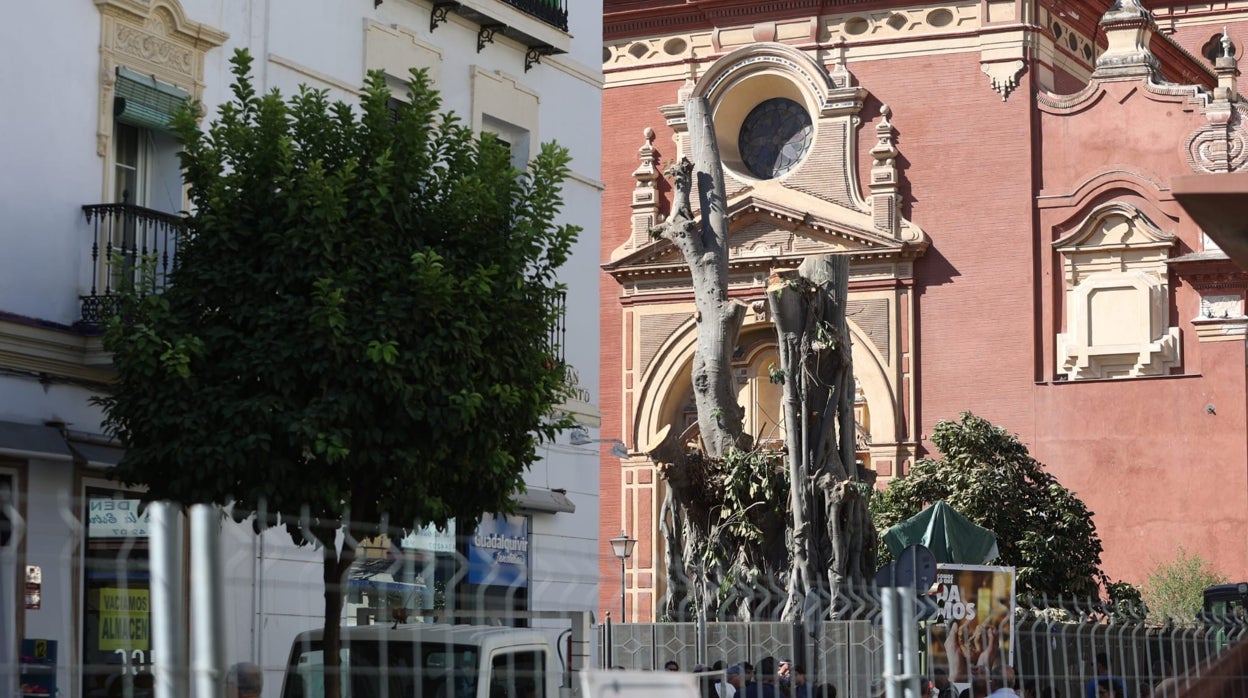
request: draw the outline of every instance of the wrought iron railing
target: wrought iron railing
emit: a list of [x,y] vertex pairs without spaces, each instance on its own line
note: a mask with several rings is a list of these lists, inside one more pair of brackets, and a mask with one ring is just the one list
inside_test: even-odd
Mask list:
[[[142,294],[159,291],[165,286],[169,273],[175,265],[178,242],[184,223],[179,216],[126,203],[83,205],[84,213],[92,231],[91,266],[91,284],[89,293],[81,296],[82,323],[99,326],[118,313],[119,289],[135,288]],[[145,264],[150,264],[149,270],[144,271]]]
[[568,13],[566,0],[502,0],[507,4],[563,31],[568,31]]
[[554,358],[562,365],[566,363],[565,349],[566,343],[566,291],[559,291],[553,302],[553,308],[556,318],[550,328],[548,340]]

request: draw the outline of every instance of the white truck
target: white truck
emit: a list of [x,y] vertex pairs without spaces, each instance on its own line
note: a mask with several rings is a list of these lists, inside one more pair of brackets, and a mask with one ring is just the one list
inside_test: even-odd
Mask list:
[[[566,683],[557,652],[545,635],[535,630],[508,627],[415,623],[350,626],[341,628],[342,698],[559,698],[571,695],[560,685]],[[281,698],[324,698],[324,668],[320,629],[301,632],[293,642],[282,688]]]

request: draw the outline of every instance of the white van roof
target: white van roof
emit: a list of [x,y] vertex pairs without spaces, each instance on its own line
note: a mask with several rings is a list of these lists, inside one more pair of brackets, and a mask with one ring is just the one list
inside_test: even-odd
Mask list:
[[[539,632],[530,629],[509,627],[418,623],[401,624],[396,627],[391,623],[367,625],[345,626],[340,629],[342,641],[409,642],[478,646],[484,649],[520,645],[548,645],[546,637]],[[323,632],[321,628],[300,632],[295,639],[295,643],[321,640]]]

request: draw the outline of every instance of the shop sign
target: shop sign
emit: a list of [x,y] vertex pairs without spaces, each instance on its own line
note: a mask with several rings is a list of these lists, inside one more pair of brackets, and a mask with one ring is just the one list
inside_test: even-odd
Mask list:
[[147,510],[140,512],[140,499],[91,498],[88,504],[89,534],[90,538],[148,538],[149,514]]
[[1014,628],[1015,593],[1015,571],[1014,567],[938,564],[936,584],[933,593],[939,614],[930,636],[929,656],[936,667],[947,668],[952,683],[968,684],[971,667],[986,662],[995,665],[1001,662],[1013,664],[1012,640]]
[[497,586],[528,587],[529,554],[528,517],[496,515],[482,519],[468,546],[469,562],[468,583]]
[[101,588],[99,592],[99,650],[148,650],[150,637],[150,616],[149,593],[148,589],[135,589]]
[[427,552],[452,554],[456,552],[456,536],[455,520],[449,520],[444,530],[438,530],[434,525],[427,525],[405,536],[400,542],[400,547],[405,550],[415,550]]

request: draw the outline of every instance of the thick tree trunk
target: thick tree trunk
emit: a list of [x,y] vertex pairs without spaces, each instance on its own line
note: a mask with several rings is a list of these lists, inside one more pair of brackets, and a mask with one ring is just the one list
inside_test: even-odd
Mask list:
[[[745,313],[745,306],[728,298],[728,220],[722,169],[707,100],[700,98],[686,102],[693,161],[683,157],[673,170],[675,191],[672,214],[656,231],[659,236],[672,242],[679,250],[690,268],[696,310],[697,340],[691,378],[701,437],[708,456],[721,459],[731,448],[744,446],[741,408],[738,404],[731,373],[731,357]],[[692,182],[697,177],[701,222],[694,218],[690,202]]]
[[855,473],[855,428],[852,356],[844,305],[848,291],[848,257],[839,254],[808,258],[798,269],[773,270],[766,293],[778,336],[790,482],[790,563],[784,619],[813,621],[821,606],[825,582],[836,609],[836,597],[846,580],[864,581],[863,567],[875,564],[861,560],[863,550],[870,547],[862,537],[875,535],[867,515],[865,529],[856,503],[847,500],[858,493],[850,479]]

